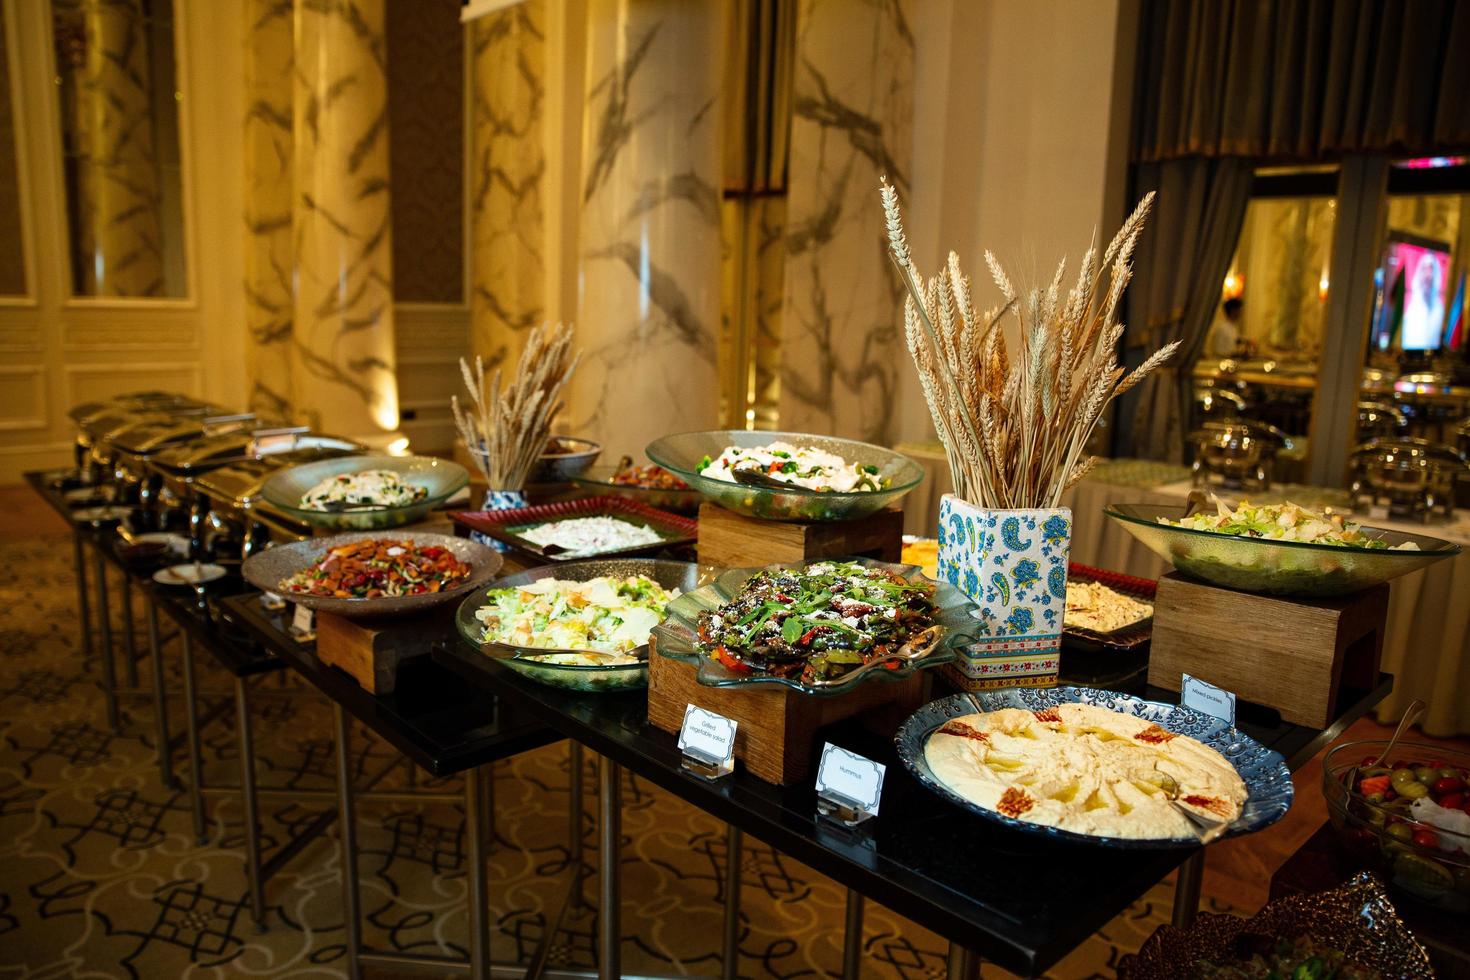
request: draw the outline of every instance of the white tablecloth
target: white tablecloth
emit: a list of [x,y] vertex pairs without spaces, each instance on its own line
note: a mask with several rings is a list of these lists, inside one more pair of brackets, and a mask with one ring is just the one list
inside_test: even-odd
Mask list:
[[[1379,721],[1396,721],[1411,699],[1421,698],[1429,705],[1422,726],[1429,735],[1448,736],[1470,733],[1470,514],[1460,514],[1452,524],[1429,525],[1376,518],[1365,522],[1374,526],[1441,537],[1461,545],[1462,554],[1393,581],[1382,669],[1395,676],[1394,689],[1378,709]],[[1104,517],[1103,508],[1108,503],[1180,504],[1191,488],[1187,481],[1146,489],[1107,483],[1088,477],[1067,493],[1062,502],[1073,510],[1072,562],[1157,579],[1169,566],[1114,521]],[[944,455],[904,446],[902,450],[925,466],[928,478],[906,503],[906,532],[933,537],[940,499],[951,487]]]

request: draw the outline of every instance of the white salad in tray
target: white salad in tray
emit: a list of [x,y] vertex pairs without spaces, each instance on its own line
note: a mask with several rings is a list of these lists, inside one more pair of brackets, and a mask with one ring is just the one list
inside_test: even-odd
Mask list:
[[700,476],[732,483],[750,482],[753,477],[765,483],[776,483],[810,491],[846,493],[884,490],[890,482],[880,475],[878,466],[847,461],[841,456],[817,448],[776,441],[765,446],[753,447],[728,446],[715,457],[704,456],[698,471]]
[[635,575],[621,578],[603,576],[580,582],[547,577],[521,586],[489,590],[486,604],[476,609],[475,616],[484,626],[483,642],[558,652],[521,658],[553,663],[582,666],[638,662],[632,652],[649,641],[649,634],[663,619],[665,606],[680,594],[678,589],[666,589],[648,576]]
[[429,492],[427,487],[405,481],[400,473],[390,470],[377,469],[336,475],[321,481],[302,496],[300,506],[303,510],[326,511],[398,507],[410,505],[426,498]]
[[650,527],[609,516],[591,516],[550,522],[515,531],[517,536],[539,547],[555,546],[565,551],[567,557],[588,556],[658,544],[665,539]]

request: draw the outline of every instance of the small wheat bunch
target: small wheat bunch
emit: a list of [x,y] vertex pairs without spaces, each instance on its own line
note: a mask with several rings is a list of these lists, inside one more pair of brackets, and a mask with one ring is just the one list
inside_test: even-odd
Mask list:
[[562,407],[561,393],[580,361],[580,354],[572,354],[572,325],[544,323],[530,332],[511,382],[502,389],[501,371],[497,369],[487,384],[483,361],[477,355],[473,367],[463,358],[459,361],[471,405],[464,408],[453,395],[451,401],[456,427],[462,440],[484,475],[490,489],[519,490],[546,445],[555,417]]
[[[979,315],[972,305],[970,280],[962,272],[955,252],[936,275],[926,280],[915,267],[903,229],[896,190],[884,179],[881,190],[891,254],[908,292],[905,305],[906,337],[936,429],[945,447],[957,496],[977,506],[996,509],[1057,507],[1065,490],[1082,478],[1095,462],[1084,449],[1107,405],[1167,361],[1179,345],[1175,341],[1156,352],[1130,374],[1116,363],[1116,350],[1124,328],[1117,318],[1121,296],[1131,276],[1131,258],[1154,197],[1152,192],[1142,200],[1099,259],[1094,245],[1084,256],[1076,283],[1064,295],[1065,259],[1047,285],[1020,295],[994,256],[986,251],[986,264],[1005,304]],[[1001,320],[1009,312],[1019,322],[1020,348],[1013,359],[1007,350]]]

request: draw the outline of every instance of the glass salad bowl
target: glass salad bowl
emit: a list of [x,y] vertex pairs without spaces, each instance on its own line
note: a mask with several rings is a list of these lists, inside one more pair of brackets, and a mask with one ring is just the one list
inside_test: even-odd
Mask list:
[[[262,495],[270,505],[291,517],[314,527],[340,531],[368,531],[397,527],[420,520],[468,484],[468,473],[464,467],[451,461],[421,456],[354,455],[334,458],[298,465],[274,474],[262,486]],[[428,492],[424,498],[402,506],[364,507],[328,511],[305,509],[300,506],[303,496],[323,481],[333,477],[372,470],[388,470],[399,474],[404,483],[425,487]]]
[[[578,663],[550,663],[527,658],[551,655],[594,661],[601,657],[597,652],[569,648],[531,647],[484,641],[485,627],[475,612],[489,604],[485,589],[477,589],[459,605],[455,622],[462,637],[480,652],[527,678],[549,686],[583,692],[605,692],[647,687],[648,640],[629,652],[637,661],[629,664],[584,662]],[[618,578],[641,575],[651,578],[666,589],[686,593],[699,587],[704,574],[698,564],[654,559],[612,559],[572,562],[535,568],[503,578],[493,584],[492,589],[519,588],[544,579],[586,581],[603,576]]]
[[[1329,818],[1346,850],[1389,883],[1391,889],[1463,916],[1470,912],[1470,823],[1462,777],[1470,767],[1470,754],[1422,743],[1399,742],[1380,769],[1367,769],[1360,764],[1379,758],[1389,744],[1385,741],[1356,741],[1335,746],[1323,759],[1323,791]],[[1388,783],[1386,789],[1399,790],[1402,785],[1382,776],[1405,767],[1415,774],[1432,766],[1437,773],[1406,781],[1422,783],[1414,792],[1421,798],[1437,798],[1461,814],[1455,818],[1445,806],[1438,820],[1458,826],[1459,830],[1422,823],[1415,799],[1393,792],[1365,796],[1350,784]],[[1453,773],[1462,786],[1447,796],[1430,790],[1437,779]]]
[[831,681],[808,683],[796,678],[734,671],[704,652],[698,637],[698,620],[701,612],[717,610],[732,598],[752,576],[766,569],[799,569],[818,562],[774,564],[760,568],[741,568],[724,571],[707,584],[682,595],[669,604],[664,621],[653,630],[658,655],[696,665],[696,681],[707,686],[782,685],[809,695],[827,696],[842,694],[869,680],[897,681],[907,678],[916,671],[956,660],[956,647],[970,638],[979,624],[971,615],[972,604],[959,590],[943,582],[934,583],[924,577],[919,566],[884,563],[866,559],[842,559],[873,567],[893,570],[910,582],[934,585],[935,626],[915,640],[909,658],[865,670],[856,669]]
[[634,501],[654,508],[686,513],[696,512],[703,495],[698,490],[691,488],[680,489],[650,488],[614,482],[613,477],[619,470],[619,466],[603,465],[590,468],[572,481],[581,489],[600,496],[614,496]]
[[[870,515],[902,497],[922,481],[924,472],[920,464],[893,450],[866,443],[833,437],[781,431],[716,430],[668,435],[647,446],[646,453],[652,461],[679,476],[703,496],[739,514],[764,519],[790,521],[832,521],[856,519]],[[849,492],[824,492],[793,486],[728,482],[699,475],[704,457],[715,457],[728,447],[759,448],[778,441],[819,449],[839,456],[847,462],[876,467],[876,476],[887,485],[881,490]]]
[[[1159,524],[1160,517],[1176,521],[1184,515],[1185,505],[1110,504],[1103,510],[1147,547],[1183,573],[1216,585],[1247,592],[1297,597],[1329,597],[1353,594],[1460,553],[1458,545],[1425,535],[1370,528],[1364,529],[1390,545],[1381,549],[1246,537]],[[1418,550],[1397,550],[1394,546],[1412,542]]]

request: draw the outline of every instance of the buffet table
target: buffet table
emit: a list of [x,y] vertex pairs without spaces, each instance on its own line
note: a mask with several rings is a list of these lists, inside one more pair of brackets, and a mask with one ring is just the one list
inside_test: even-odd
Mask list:
[[[1383,528],[1438,537],[1461,545],[1462,554],[1393,581],[1382,668],[1395,676],[1395,688],[1377,709],[1378,720],[1393,724],[1413,698],[1423,699],[1429,706],[1421,721],[1424,732],[1438,737],[1470,733],[1470,701],[1462,693],[1470,682],[1470,512],[1461,512],[1451,524],[1430,524],[1364,517],[1362,521]],[[1102,512],[1107,503],[1182,505],[1191,488],[1187,468],[1138,460],[1107,460],[1063,496],[1062,504],[1073,510],[1071,562],[1155,580],[1170,566]],[[899,448],[925,467],[927,479],[906,501],[905,532],[930,538],[935,534],[939,500],[952,487],[943,453],[916,443]],[[1345,492],[1281,484],[1268,494],[1252,494],[1251,499],[1261,502],[1288,497],[1305,506],[1346,504]],[[1227,500],[1241,495],[1221,492]]]

